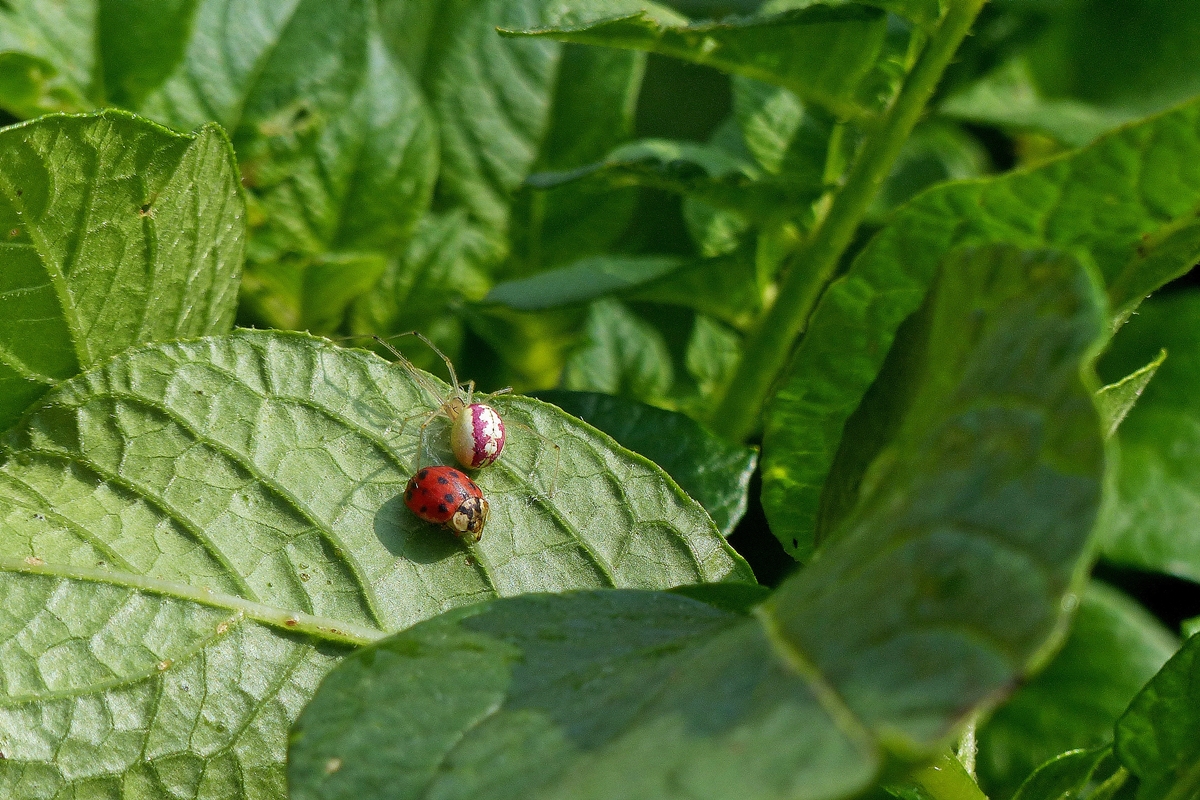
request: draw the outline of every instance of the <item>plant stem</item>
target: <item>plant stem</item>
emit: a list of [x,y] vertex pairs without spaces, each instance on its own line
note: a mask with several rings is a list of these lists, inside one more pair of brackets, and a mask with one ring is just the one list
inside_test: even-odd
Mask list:
[[934,800],[987,800],[986,796],[960,763],[956,757],[950,754],[945,754],[935,763],[912,774],[909,778],[917,784]]
[[944,71],[986,0],[954,0],[927,44],[897,96],[862,145],[843,186],[803,250],[797,255],[782,283],[776,301],[747,342],[743,358],[727,393],[711,422],[715,431],[731,440],[742,441],[756,429],[767,393],[784,367],[819,298],[833,278],[839,262],[873,199],[934,91]]

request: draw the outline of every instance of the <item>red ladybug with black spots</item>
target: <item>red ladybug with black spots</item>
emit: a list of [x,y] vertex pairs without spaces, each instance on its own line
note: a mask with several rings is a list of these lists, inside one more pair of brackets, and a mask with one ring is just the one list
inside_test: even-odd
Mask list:
[[434,466],[420,469],[409,481],[404,492],[405,505],[418,517],[429,522],[441,525],[468,542],[474,543],[479,541],[488,516],[489,506],[480,489],[472,480],[459,470],[446,466]]

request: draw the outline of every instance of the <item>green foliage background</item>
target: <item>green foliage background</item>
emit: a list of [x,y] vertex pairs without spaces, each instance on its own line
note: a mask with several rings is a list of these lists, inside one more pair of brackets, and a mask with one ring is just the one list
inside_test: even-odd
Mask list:
[[[1102,577],[1173,575],[1198,598],[1200,542],[1194,533],[1199,295],[1188,272],[1200,256],[1200,5],[1162,0],[681,0],[666,4],[621,0],[0,0],[0,714],[0,796],[28,798],[637,797],[656,798],[1197,798],[1196,637],[1181,643],[1173,626],[1200,603],[1157,616]],[[419,329],[481,387],[539,394],[496,399],[511,427],[503,459],[476,477],[493,508],[486,537],[468,547],[410,516],[398,498],[417,461],[451,463],[440,419],[419,454],[421,419],[441,401],[408,371],[321,337],[387,336]],[[396,342],[417,365],[450,377],[430,349],[404,337]]]

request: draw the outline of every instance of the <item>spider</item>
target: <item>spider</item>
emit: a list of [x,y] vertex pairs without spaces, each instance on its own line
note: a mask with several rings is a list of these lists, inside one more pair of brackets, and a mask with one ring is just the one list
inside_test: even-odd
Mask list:
[[[408,372],[414,380],[435,402],[436,407],[430,411],[420,412],[404,419],[401,424],[402,430],[411,420],[423,417],[417,456],[417,471],[421,466],[421,460],[425,450],[427,429],[437,417],[446,417],[450,423],[451,448],[460,465],[472,469],[481,469],[494,463],[500,456],[506,441],[505,423],[494,407],[486,403],[476,402],[474,380],[461,385],[451,360],[430,340],[419,331],[411,331],[397,336],[416,336],[440,357],[447,367],[451,386],[449,394],[440,389],[427,374],[416,367],[389,342],[378,336],[371,337],[378,343],[387,349]],[[513,423],[543,439],[555,452],[555,466],[549,494],[553,496],[557,481],[561,452],[559,445],[537,431],[519,423]],[[486,395],[487,399],[513,392],[510,386]]]

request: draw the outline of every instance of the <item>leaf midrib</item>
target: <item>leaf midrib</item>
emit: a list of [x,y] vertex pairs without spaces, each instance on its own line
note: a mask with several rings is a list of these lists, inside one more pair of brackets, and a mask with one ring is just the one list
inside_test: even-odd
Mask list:
[[36,558],[20,559],[0,556],[0,573],[28,574],[121,587],[239,613],[250,619],[270,627],[304,634],[317,639],[341,644],[364,645],[385,637],[385,631],[323,616],[288,610],[202,587],[121,571],[43,562]]

